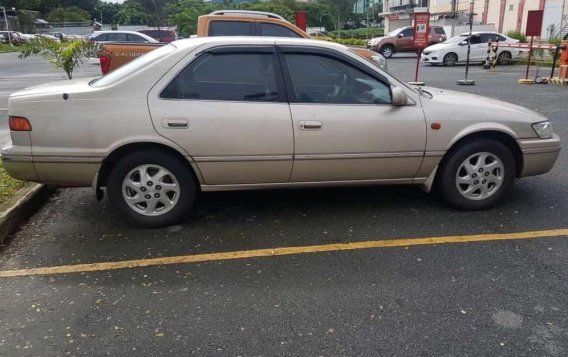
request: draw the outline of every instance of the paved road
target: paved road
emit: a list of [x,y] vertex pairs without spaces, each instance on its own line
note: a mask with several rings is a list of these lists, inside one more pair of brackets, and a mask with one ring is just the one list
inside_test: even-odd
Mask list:
[[[459,212],[415,188],[397,187],[203,194],[185,224],[158,230],[140,230],[127,227],[104,202],[96,203],[89,189],[63,189],[0,252],[0,270],[133,260],[132,266],[144,259],[269,248],[321,245],[366,241],[387,242],[392,239],[481,234],[489,240],[479,243],[416,245],[411,239],[406,247],[346,250],[272,257],[251,256],[235,260],[220,260],[216,255],[203,262],[96,271],[55,274],[0,279],[0,355],[136,355],[143,356],[182,355],[421,356],[564,356],[568,355],[568,241],[566,237],[497,241],[487,234],[568,228],[568,153],[563,151],[557,165],[550,174],[518,181],[507,204],[484,212]],[[516,85],[523,69],[506,66],[491,74],[475,66],[470,75],[479,82],[475,87],[457,88],[454,81],[462,77],[464,68],[421,67],[422,78],[429,84],[450,89],[461,89],[519,103],[547,115],[562,138],[568,138],[567,99],[568,87]],[[391,59],[390,70],[406,80],[412,80],[413,59]]]

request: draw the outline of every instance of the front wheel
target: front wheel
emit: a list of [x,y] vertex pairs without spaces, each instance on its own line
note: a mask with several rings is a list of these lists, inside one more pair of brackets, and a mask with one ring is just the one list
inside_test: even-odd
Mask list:
[[390,45],[385,45],[380,49],[379,53],[383,55],[386,58],[390,58],[393,56],[394,52],[394,47]]
[[140,150],[123,157],[113,168],[107,180],[107,188],[109,200],[113,207],[119,211],[129,223],[143,227],[161,227],[175,224],[182,220],[191,207],[195,199],[196,185],[191,173],[183,161],[169,154],[160,151]]
[[458,61],[458,56],[454,53],[449,53],[444,56],[443,61],[444,65],[449,66],[454,66]]
[[481,139],[466,143],[449,153],[440,166],[440,170],[437,180],[437,186],[445,200],[457,208],[468,210],[476,210],[490,208],[502,200],[512,186],[514,181],[516,168],[514,156],[509,148],[501,142],[491,140]]
[[497,61],[499,65],[506,65],[511,63],[512,58],[511,53],[507,52],[501,52],[498,56]]

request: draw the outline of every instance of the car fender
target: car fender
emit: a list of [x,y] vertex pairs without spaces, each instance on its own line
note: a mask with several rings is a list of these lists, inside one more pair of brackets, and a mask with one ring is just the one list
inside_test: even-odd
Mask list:
[[470,125],[464,128],[457,133],[448,145],[447,150],[450,150],[457,142],[466,137],[472,134],[483,132],[500,132],[508,135],[517,141],[518,138],[514,131],[505,125],[500,123],[492,122],[478,122]]

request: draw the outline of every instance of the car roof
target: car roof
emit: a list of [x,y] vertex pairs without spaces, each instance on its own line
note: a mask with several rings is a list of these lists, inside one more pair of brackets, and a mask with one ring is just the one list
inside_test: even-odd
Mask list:
[[[506,36],[500,33],[492,31],[474,31],[470,34],[474,35],[487,34],[488,34],[504,36],[506,37]],[[469,32],[463,32],[465,33],[461,33],[460,36],[469,35]]]
[[325,48],[340,50],[344,50],[348,48],[343,45],[327,41],[302,38],[280,37],[247,36],[246,36],[215,36],[211,37],[200,37],[178,40],[171,43],[180,49],[184,49],[207,44],[232,45],[272,45],[276,44],[281,45],[288,45]]

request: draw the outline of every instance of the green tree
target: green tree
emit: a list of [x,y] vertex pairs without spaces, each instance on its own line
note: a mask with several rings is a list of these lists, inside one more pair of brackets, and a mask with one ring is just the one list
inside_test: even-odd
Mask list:
[[95,51],[95,47],[91,43],[79,40],[75,41],[61,43],[43,37],[39,37],[29,42],[24,44],[20,48],[20,53],[19,58],[24,59],[32,55],[39,55],[50,62],[55,68],[64,70],[67,75],[68,79],[72,79],[73,73],[76,68]]
[[336,30],[343,28],[346,21],[349,17],[353,10],[353,7],[356,1],[357,0],[323,0],[322,2],[328,7],[335,20],[336,26]]
[[48,22],[78,22],[87,21],[91,19],[90,14],[86,11],[77,7],[58,7],[49,12],[46,18]]

